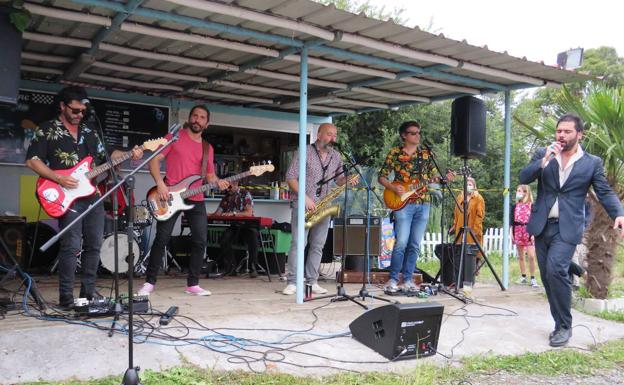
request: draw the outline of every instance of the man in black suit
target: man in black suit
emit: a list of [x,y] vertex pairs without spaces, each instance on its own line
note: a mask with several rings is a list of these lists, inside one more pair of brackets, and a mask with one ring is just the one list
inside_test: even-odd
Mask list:
[[549,302],[551,314],[555,322],[555,329],[550,335],[550,345],[555,347],[566,345],[571,336],[572,317],[571,312],[571,282],[568,271],[575,248],[582,240],[584,213],[584,201],[589,188],[593,187],[596,196],[607,212],[614,220],[614,229],[619,228],[620,236],[624,237],[624,210],[620,201],[606,180],[601,159],[584,151],[579,144],[583,134],[583,122],[578,116],[570,114],[561,117],[557,123],[555,136],[556,140],[549,147],[539,149],[533,156],[531,162],[520,173],[519,178],[520,184],[528,184],[538,179],[537,199],[533,207],[527,230],[530,234],[535,236],[537,257],[542,280]]

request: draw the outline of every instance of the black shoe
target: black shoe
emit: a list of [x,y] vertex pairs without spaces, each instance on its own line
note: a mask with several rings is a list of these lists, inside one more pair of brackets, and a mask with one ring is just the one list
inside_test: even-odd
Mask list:
[[559,327],[555,327],[555,328],[549,335],[549,341],[552,340],[552,339],[555,335],[560,329]]
[[556,332],[550,341],[550,346],[554,347],[558,347],[565,346],[568,342],[572,335],[572,333],[571,329],[568,329],[562,328],[557,332]]
[[60,294],[59,297],[59,306],[62,310],[67,311],[72,310],[74,306],[74,301],[73,294]]
[[250,278],[257,278],[258,276],[258,274],[256,270],[252,270],[249,275]]

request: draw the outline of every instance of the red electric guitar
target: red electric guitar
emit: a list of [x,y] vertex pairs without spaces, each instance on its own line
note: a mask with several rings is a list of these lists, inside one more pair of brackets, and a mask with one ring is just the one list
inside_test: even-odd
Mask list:
[[[78,186],[75,188],[66,188],[55,182],[42,177],[39,178],[36,185],[36,195],[43,209],[49,216],[57,218],[63,215],[68,211],[75,200],[79,198],[89,196],[95,193],[96,189],[91,180],[106,171],[132,157],[132,151],[124,153],[122,157],[113,160],[112,164],[106,163],[100,165],[94,168],[92,166],[93,157],[87,156],[70,169],[56,170],[53,172],[63,175],[68,175],[78,180]],[[162,138],[147,141],[140,147],[145,150],[155,151],[158,147],[167,143],[167,139]]]

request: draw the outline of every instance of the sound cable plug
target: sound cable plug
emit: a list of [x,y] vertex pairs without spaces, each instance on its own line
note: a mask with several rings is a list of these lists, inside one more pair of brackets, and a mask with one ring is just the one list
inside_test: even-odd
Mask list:
[[177,314],[178,308],[177,306],[171,306],[161,317],[159,321],[159,324],[164,326],[169,324],[174,315]]

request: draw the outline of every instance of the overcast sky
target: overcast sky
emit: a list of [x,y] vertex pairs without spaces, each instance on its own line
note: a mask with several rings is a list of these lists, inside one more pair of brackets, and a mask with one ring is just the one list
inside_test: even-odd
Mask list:
[[457,40],[465,39],[470,44],[478,46],[487,45],[490,50],[502,52],[506,50],[511,55],[519,57],[525,56],[531,61],[542,61],[546,64],[556,64],[557,53],[573,48],[596,48],[603,45],[616,48],[619,56],[624,56],[624,3],[620,0],[611,1],[603,0],[580,1],[576,0],[497,0],[370,0],[373,5],[386,5],[388,10],[394,7],[406,8],[403,17],[408,19],[407,25],[411,27],[418,26],[425,29],[433,16],[433,32],[442,33],[447,37]]

